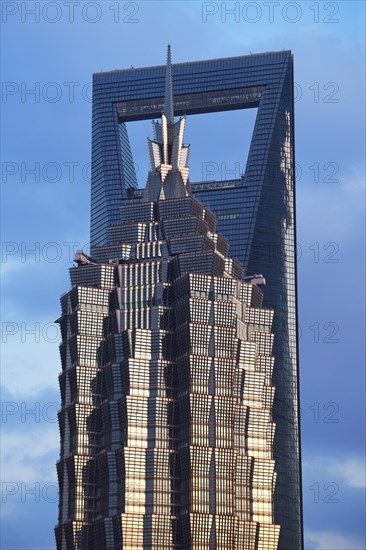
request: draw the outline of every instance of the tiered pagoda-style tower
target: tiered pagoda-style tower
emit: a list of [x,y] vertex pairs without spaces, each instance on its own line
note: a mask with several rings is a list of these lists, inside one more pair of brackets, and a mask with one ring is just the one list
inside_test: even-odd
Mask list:
[[154,122],[154,139],[148,141],[151,166],[142,202],[126,201],[120,207],[120,223],[108,226],[108,244],[93,247],[89,256],[79,252],[75,258],[79,266],[71,268],[72,289],[62,297],[62,372],[60,376],[62,407],[60,414],[61,454],[58,469],[60,488],[59,522],[56,532],[58,550],[85,549],[217,549],[276,550],[280,528],[274,521],[273,513],[276,472],[273,450],[275,425],[271,414],[275,389],[272,384],[273,357],[272,310],[262,308],[264,277],[256,276],[243,283],[243,269],[239,262],[229,257],[227,240],[216,233],[216,217],[192,196],[188,176],[189,147],[183,143],[184,117],[174,123],[170,51],[168,47],[165,105],[161,123]]

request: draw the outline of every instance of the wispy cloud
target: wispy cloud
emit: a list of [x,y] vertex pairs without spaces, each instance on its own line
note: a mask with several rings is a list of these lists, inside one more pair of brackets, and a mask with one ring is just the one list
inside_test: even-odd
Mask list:
[[[15,338],[2,346],[2,362],[1,385],[13,398],[18,399],[24,396],[28,398],[38,397],[44,391],[48,389],[57,389],[58,385],[57,378],[60,367],[60,362],[58,348],[58,343],[49,342],[40,338],[40,342],[32,341],[30,335],[26,342],[21,342],[21,335],[19,338]],[[40,325],[41,336],[44,325]],[[51,336],[51,329],[49,333]]]
[[355,458],[351,458],[341,462],[335,463],[330,465],[329,468],[330,473],[341,476],[345,481],[349,487],[354,488],[366,488],[366,467],[364,461]]
[[4,283],[11,279],[11,276],[15,273],[24,270],[24,268],[28,266],[27,265],[24,261],[23,264],[20,260],[12,258],[10,258],[5,261],[1,262],[1,274],[2,282]]
[[336,476],[337,480],[341,480],[348,487],[362,489],[366,488],[366,468],[364,460],[358,457],[352,457],[336,460],[332,458],[322,457],[311,461],[304,460],[303,465],[304,471],[308,471],[314,473]]
[[306,531],[305,536],[305,546],[306,550],[311,548],[315,550],[365,550],[365,540],[362,541],[360,538],[352,535],[340,533],[335,531]]
[[44,483],[56,481],[55,456],[59,447],[59,435],[57,425],[53,424],[46,425],[40,423],[34,428],[29,430],[28,426],[23,426],[24,429],[20,429],[12,432],[3,430],[2,435],[2,483],[9,482],[29,483],[40,482]]
[[1,361],[2,365],[1,374],[1,385],[15,400],[24,397],[30,398],[38,397],[41,392],[50,389],[58,389],[57,377],[61,366],[59,354],[60,330],[58,325],[53,322],[54,318],[43,318],[36,319],[26,311],[19,308],[17,304],[10,302],[1,324]]

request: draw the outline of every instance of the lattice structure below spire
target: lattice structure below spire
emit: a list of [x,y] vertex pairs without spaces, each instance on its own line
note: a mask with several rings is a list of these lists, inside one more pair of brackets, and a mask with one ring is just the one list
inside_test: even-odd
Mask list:
[[148,140],[149,153],[151,166],[144,195],[144,201],[152,201],[163,200],[167,198],[180,198],[191,194],[188,178],[188,169],[189,145],[184,145],[183,140],[185,124],[185,116],[174,123],[172,79],[171,60],[171,51],[168,45],[167,58],[165,98],[165,112],[162,113],[161,123],[154,121],[154,140]]

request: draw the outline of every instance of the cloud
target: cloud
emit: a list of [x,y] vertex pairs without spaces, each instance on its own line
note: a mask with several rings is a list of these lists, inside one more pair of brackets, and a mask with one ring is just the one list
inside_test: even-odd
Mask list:
[[354,488],[366,488],[366,467],[364,461],[358,459],[350,458],[343,462],[339,462],[329,466],[329,472],[336,475],[340,475],[345,481],[349,487]]
[[[58,457],[59,439],[57,424],[47,425],[39,423],[32,430],[25,423],[15,431],[2,430],[2,441],[3,445],[1,471],[1,519],[8,522],[21,517],[27,522],[29,517],[39,513],[38,509],[34,507],[40,504],[56,506],[58,495],[58,487],[56,471],[56,461]],[[12,538],[17,536],[14,531]]]
[[2,388],[9,392],[11,397],[17,399],[24,396],[28,398],[37,397],[42,391],[58,388],[58,373],[61,368],[59,353],[60,331],[59,326],[53,322],[52,318],[36,320],[31,318],[11,303],[8,309],[13,315],[12,320],[7,321],[5,316],[1,326],[2,336],[1,357],[2,365],[1,382]]
[[11,431],[2,431],[2,483],[31,483],[40,482],[44,483],[56,481],[55,457],[59,448],[59,435],[57,424],[46,425],[40,422],[36,427],[30,430],[28,426],[23,425],[23,430]]
[[305,531],[305,547],[307,550],[311,548],[315,550],[365,550],[365,541],[363,541],[358,537],[352,535],[340,533],[335,531]]
[[11,280],[11,276],[15,273],[23,270],[27,265],[24,261],[23,263],[16,259],[12,258],[8,258],[6,261],[2,261],[1,266],[1,275],[3,283],[9,281],[7,280]]
[[[20,338],[15,338],[2,347],[2,387],[14,398],[19,398],[25,396],[28,398],[38,396],[44,391],[50,389],[57,389],[58,385],[58,380],[57,376],[61,367],[58,349],[58,344],[42,340],[38,342],[30,341],[30,335],[27,342],[22,343]],[[42,330],[45,325],[40,325],[40,330],[42,335]],[[51,328],[48,333],[51,335]]]
[[350,488],[355,488],[362,489],[366,488],[366,468],[364,460],[362,458],[352,457],[340,460],[331,459],[331,458],[322,457],[309,461],[303,461],[303,469],[309,471],[333,476],[337,476],[337,481],[343,481],[346,486]]

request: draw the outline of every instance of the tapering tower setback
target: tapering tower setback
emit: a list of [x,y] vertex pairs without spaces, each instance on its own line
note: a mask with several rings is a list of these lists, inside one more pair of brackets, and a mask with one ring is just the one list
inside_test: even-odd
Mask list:
[[263,307],[265,278],[260,274],[244,280],[244,267],[228,254],[229,242],[216,231],[216,216],[193,197],[188,174],[189,146],[184,143],[185,117],[174,120],[170,51],[168,50],[165,98],[161,123],[154,122],[154,138],[148,142],[151,165],[146,187],[140,201],[133,198],[121,202],[118,222],[107,226],[106,242],[92,247],[89,257],[80,250],[75,258],[78,265],[70,269],[72,289],[62,297],[61,391],[62,405],[60,414],[61,454],[58,469],[60,489],[59,522],[56,530],[57,550],[86,549],[216,549],[277,550],[281,527],[274,518],[274,499],[277,475],[273,449],[276,427],[272,414],[275,391],[272,381],[274,363],[272,322],[274,311]]
[[[273,381],[276,388],[273,411],[276,428],[274,445],[277,473],[275,496],[275,522],[281,525],[279,550],[303,549],[300,433],[297,334],[295,180],[293,57],[290,50],[243,56],[173,64],[171,68],[174,90],[174,111],[177,116],[214,113],[221,111],[258,108],[248,158],[238,158],[245,171],[241,179],[191,182],[192,195],[216,214],[218,232],[228,239],[231,256],[241,262],[246,276],[262,272],[268,280],[263,305],[274,310],[273,328],[275,333]],[[138,189],[128,137],[128,125],[134,121],[159,118],[164,108],[166,66],[157,66],[98,73],[93,76],[93,116],[91,218],[91,242],[95,245],[109,242],[107,226],[119,221],[119,205],[125,200],[142,201],[142,191]]]

